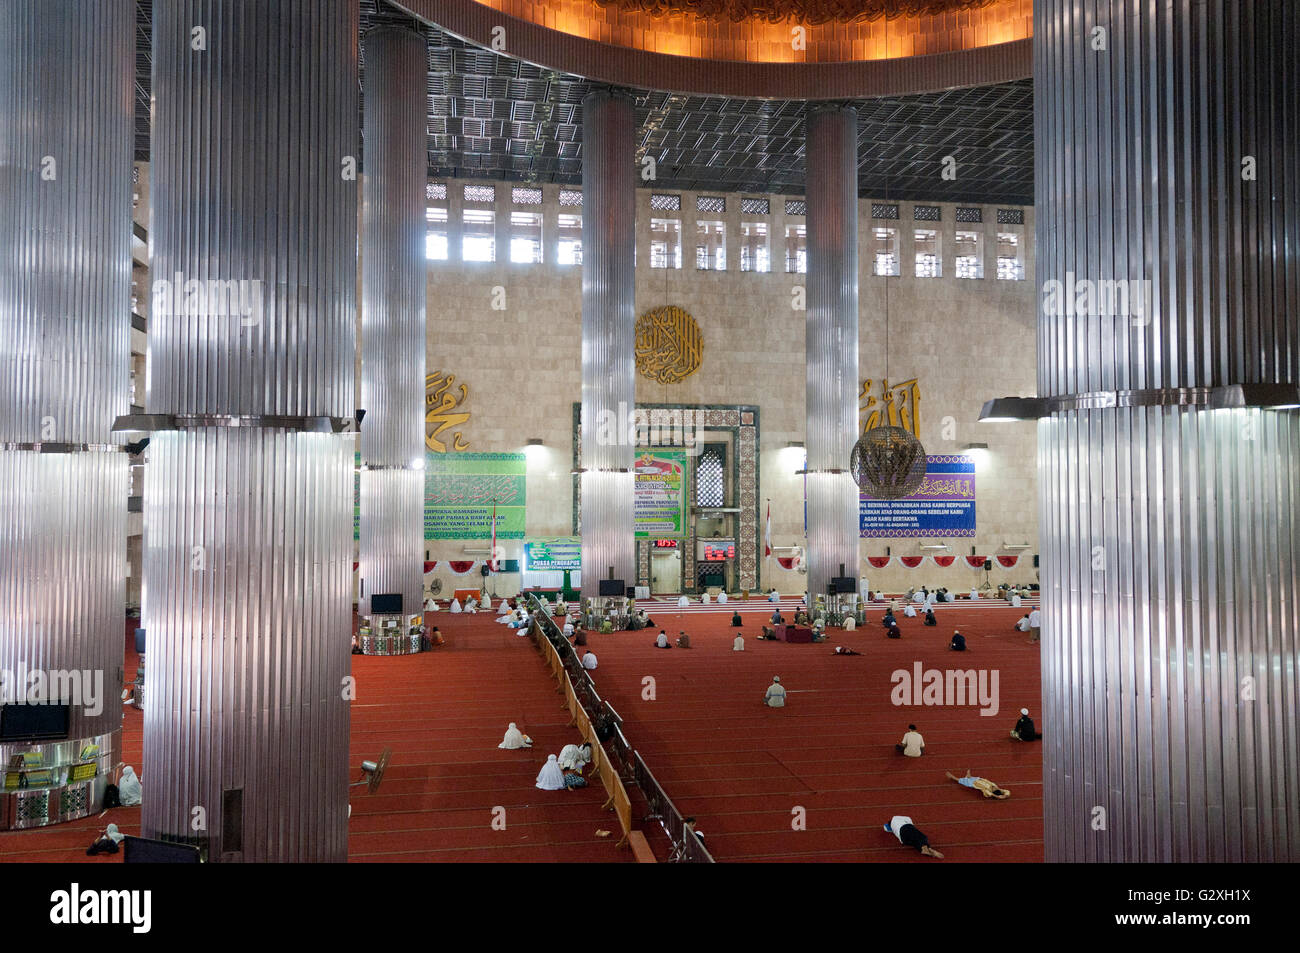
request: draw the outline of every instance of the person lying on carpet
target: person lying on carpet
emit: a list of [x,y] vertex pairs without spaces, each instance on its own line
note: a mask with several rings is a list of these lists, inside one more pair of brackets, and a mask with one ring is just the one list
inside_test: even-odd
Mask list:
[[943,859],[943,854],[929,846],[928,837],[913,825],[911,817],[905,816],[894,816],[889,823],[884,825],[884,830],[895,835],[902,844],[916,849],[924,855],[939,859]]
[[532,743],[532,739],[518,730],[516,723],[511,722],[509,725],[502,743],[497,746],[501,749],[514,750],[531,747]]
[[679,636],[676,641],[677,647],[689,649],[691,647],[690,636],[683,631],[679,631]]
[[657,637],[654,647],[659,648],[668,649],[672,647],[669,643],[665,632],[661,630]]
[[762,633],[755,639],[762,640],[767,640],[776,641],[777,639],[774,630],[766,626],[762,626]]
[[110,823],[107,827],[86,851],[87,855],[93,856],[102,853],[114,854],[118,852],[120,843],[125,839],[125,835],[121,834],[116,824]]
[[949,772],[946,772],[948,778],[964,786],[981,791],[985,798],[1005,799],[1010,797],[1011,791],[1000,789],[995,783],[988,779],[980,777],[973,777],[968,769],[965,776],[960,778],[955,776]]
[[563,790],[567,788],[564,774],[558,763],[557,756],[552,753],[536,778],[535,786],[540,789],[550,791]]
[[742,618],[737,609],[733,614],[730,624],[733,627],[739,627],[743,626]]
[[932,609],[927,609],[924,621],[924,626],[937,626],[937,620]]
[[1021,716],[1010,733],[1013,740],[1026,741],[1040,740],[1043,736],[1036,732],[1034,722],[1029,716],[1029,709],[1021,709]]
[[768,688],[765,694],[764,703],[769,707],[784,707],[785,703],[786,689],[781,685],[779,676],[774,676],[772,684]]
[[862,654],[850,648],[842,646],[837,646],[834,650],[833,654],[843,656],[855,656]]
[[965,638],[959,631],[955,631],[950,642],[949,649],[955,651],[966,651],[966,642]]
[[904,735],[901,742],[895,745],[896,751],[908,757],[921,757],[924,752],[924,740],[914,724],[909,724],[908,730]]
[[733,651],[744,651],[744,637],[738,634],[733,641]]
[[598,665],[598,659],[594,652],[587,651],[581,658],[581,663],[584,669],[589,670],[595,670]]
[[897,624],[893,623],[887,627],[886,634],[888,638],[895,639],[901,639],[902,635],[901,630]]

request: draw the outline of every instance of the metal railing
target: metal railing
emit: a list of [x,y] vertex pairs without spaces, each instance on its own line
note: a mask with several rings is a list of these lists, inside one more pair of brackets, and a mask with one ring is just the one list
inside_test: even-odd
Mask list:
[[673,844],[669,862],[714,863],[714,859],[656,779],[638,752],[631,746],[622,730],[623,720],[614,708],[600,698],[589,671],[584,668],[573,647],[537,598],[528,594],[534,624],[532,631],[547,639],[553,647],[570,682],[576,699],[588,717],[599,740],[608,745],[609,760],[621,777],[635,784],[641,791],[651,811],[644,820],[658,820]]

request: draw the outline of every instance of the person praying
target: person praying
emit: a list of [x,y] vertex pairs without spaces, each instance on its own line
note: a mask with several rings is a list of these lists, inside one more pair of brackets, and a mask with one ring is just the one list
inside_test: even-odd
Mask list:
[[656,639],[653,647],[664,649],[668,649],[672,647],[669,642],[665,631],[661,630]]
[[461,604],[457,598],[453,597],[449,608],[451,613],[461,613],[463,610]]
[[741,616],[737,610],[733,612],[730,624],[733,627],[741,627],[743,624]]
[[959,631],[955,631],[950,642],[949,649],[955,651],[966,651],[966,642],[965,638]]
[[582,667],[586,670],[595,670],[598,664],[598,660],[594,652],[587,651],[581,658]]
[[923,625],[927,626],[937,626],[937,620],[932,608],[928,608],[925,617]]
[[733,652],[738,651],[745,651],[745,645],[743,636],[737,634],[733,640],[733,646],[732,648]]
[[904,734],[900,743],[896,744],[896,751],[908,757],[921,757],[924,752],[924,740],[914,724],[909,724],[908,731]]
[[764,702],[769,707],[785,707],[786,689],[780,683],[780,676],[774,676],[772,683],[768,688],[765,694]]
[[532,740],[518,729],[515,723],[511,722],[509,725],[504,737],[503,742],[498,745],[499,749],[515,750],[532,746]]
[[1028,709],[1021,709],[1020,716],[1011,732],[1011,739],[1028,742],[1042,739],[1041,734],[1037,733],[1033,721],[1030,717]]
[[683,631],[680,631],[676,643],[677,647],[689,649],[691,647],[690,636]]
[[535,786],[540,789],[550,791],[566,789],[563,771],[559,766],[556,754],[551,754],[539,773],[536,780]]
[[915,826],[909,816],[900,816],[892,817],[890,822],[884,825],[884,830],[895,835],[902,844],[914,848],[924,855],[939,859],[943,859],[943,854],[929,846],[928,837]]
[[947,777],[961,785],[980,791],[985,798],[1005,799],[1011,796],[1011,792],[1000,788],[989,779],[973,776],[968,769],[964,777],[957,777],[946,771]]

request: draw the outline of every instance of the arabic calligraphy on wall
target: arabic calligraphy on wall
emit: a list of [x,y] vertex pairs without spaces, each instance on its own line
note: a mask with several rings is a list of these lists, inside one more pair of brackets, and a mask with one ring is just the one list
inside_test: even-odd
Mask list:
[[[451,451],[467,451],[470,445],[465,441],[462,433],[457,429],[469,421],[471,413],[461,409],[468,398],[468,387],[463,383],[455,385],[455,374],[444,374],[440,370],[426,376],[426,445],[429,450],[441,453],[448,452],[447,440],[451,441]],[[450,430],[448,437],[440,439],[441,435]]]
[[697,371],[702,362],[703,343],[702,334],[696,320],[682,308],[670,305],[649,310],[637,318],[635,326],[635,361],[638,372],[647,378],[665,384],[678,383]]
[[863,381],[859,397],[860,416],[863,422],[862,429],[864,433],[881,426],[899,427],[910,432],[919,440],[921,436],[919,416],[920,394],[918,379],[912,379],[891,386],[886,378],[879,381],[879,397],[872,393],[875,382],[872,378]]

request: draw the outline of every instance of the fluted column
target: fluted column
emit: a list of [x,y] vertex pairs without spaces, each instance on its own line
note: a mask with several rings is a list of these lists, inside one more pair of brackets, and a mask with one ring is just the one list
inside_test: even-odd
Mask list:
[[423,595],[424,407],[427,263],[425,258],[426,108],[427,51],[422,30],[386,24],[369,30],[363,39],[365,67],[363,133],[365,168],[361,222],[362,290],[362,406],[367,412],[361,431],[360,613],[369,614],[372,593],[401,593],[406,614],[420,613]]
[[842,563],[845,576],[859,576],[859,492],[848,467],[858,435],[858,274],[857,120],[855,109],[844,107],[818,107],[809,112],[806,122],[807,273],[806,278],[806,363],[808,591],[811,597],[827,592],[828,580],[839,576]]
[[1062,400],[1039,426],[1043,604],[1044,835],[1048,861],[1294,861],[1300,858],[1300,773],[1297,636],[1300,624],[1300,418],[1293,408],[1210,409],[1211,388],[1300,382],[1298,160],[1300,9],[1290,0],[1137,2],[1038,0],[1034,3],[1037,266],[1044,293],[1039,318],[1039,395]]
[[74,681],[50,682],[59,698],[37,699],[70,702],[69,740],[73,758],[83,741],[100,743],[103,775],[110,773],[120,751],[126,552],[127,456],[111,432],[115,417],[128,411],[130,244],[135,4],[129,0],[13,0],[0,14],[0,667],[14,696],[32,684],[25,675],[37,670],[50,679],[76,674]]
[[352,541],[350,532],[354,441],[334,431],[353,413],[355,373],[358,113],[356,0],[286,0],[271,5],[222,0],[160,0],[154,4],[151,233],[155,281],[151,321],[149,414],[170,415],[168,428],[153,434],[144,506],[144,620],[150,634],[145,711],[143,828],[146,836],[206,843],[210,860],[339,861],[346,859],[349,665]]
[[582,596],[597,596],[599,580],[609,578],[610,569],[628,585],[634,585],[636,568],[633,511],[635,441],[632,436],[635,393],[635,292],[634,269],[635,211],[635,116],[633,100],[620,93],[602,90],[589,94],[583,101],[582,449],[581,503],[582,561]]

